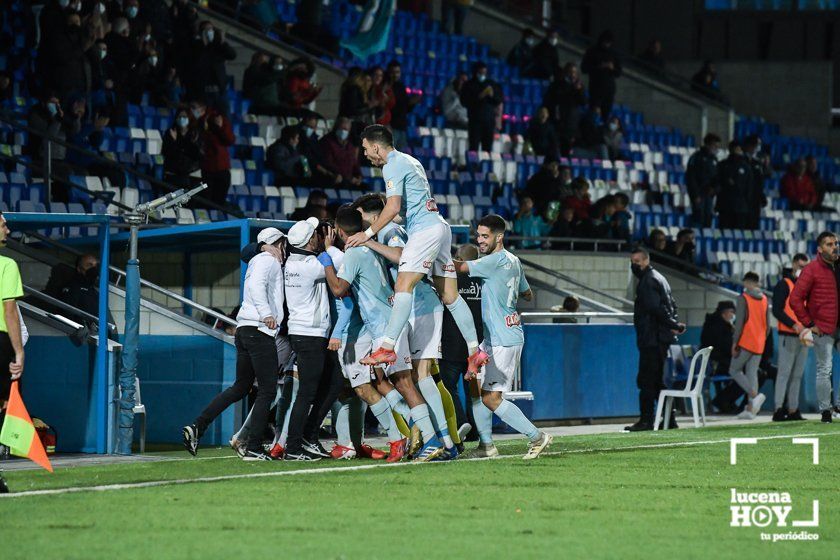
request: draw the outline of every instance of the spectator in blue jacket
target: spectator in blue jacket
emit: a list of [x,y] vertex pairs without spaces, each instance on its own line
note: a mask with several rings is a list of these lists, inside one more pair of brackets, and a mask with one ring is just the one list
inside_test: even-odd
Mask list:
[[[513,231],[516,236],[539,238],[546,236],[550,227],[540,215],[534,213],[534,203],[530,196],[525,195],[520,200],[520,208],[515,217],[513,223]],[[519,242],[519,246],[524,249],[539,249],[544,243],[539,239],[526,239]]]

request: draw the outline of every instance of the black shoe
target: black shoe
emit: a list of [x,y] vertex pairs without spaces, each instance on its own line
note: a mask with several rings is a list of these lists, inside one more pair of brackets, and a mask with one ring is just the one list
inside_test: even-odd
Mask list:
[[784,408],[778,408],[774,413],[772,417],[772,421],[777,422],[785,421],[790,419],[787,412]]
[[306,449],[302,449],[297,452],[292,452],[287,450],[283,457],[283,461],[319,461],[324,458],[319,455],[313,453]]
[[823,423],[832,423],[832,411],[830,410],[824,410],[823,412],[822,410],[821,421]]
[[456,449],[459,455],[463,454],[465,451],[465,446],[463,442],[461,443],[455,444]]
[[0,474],[0,494],[6,494],[10,492],[9,488],[4,478]]
[[647,431],[653,431],[653,425],[649,422],[639,421],[634,424],[624,428],[624,431],[628,432]]
[[792,413],[788,413],[786,420],[791,421],[801,421],[805,420],[802,416],[799,410],[798,409]]
[[183,442],[186,449],[191,455],[195,456],[197,455],[198,439],[198,434],[196,426],[193,424],[184,427],[182,430],[183,438]]
[[275,460],[272,456],[261,449],[253,450],[248,449],[242,457],[242,461],[271,461]]
[[303,449],[315,455],[319,456],[323,458],[327,458],[331,457],[330,453],[323,447],[319,440],[312,443],[305,440],[304,439],[302,445]]

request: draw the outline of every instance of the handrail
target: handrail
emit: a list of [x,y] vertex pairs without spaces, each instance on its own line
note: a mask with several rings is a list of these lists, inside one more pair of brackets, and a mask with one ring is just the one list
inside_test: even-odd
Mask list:
[[[20,116],[7,110],[0,110],[0,122],[25,131],[32,135],[41,136],[45,141],[55,143],[67,149],[124,172],[127,172],[156,186],[164,189],[168,192],[175,192],[177,188],[146,174],[102,156],[97,152],[91,151],[56,137],[44,131],[38,131],[32,128],[27,124],[22,124]],[[223,206],[202,197],[194,197],[199,202],[204,205],[241,218],[245,216],[238,208]]]
[[[48,304],[73,314],[81,317],[98,325],[99,318],[83,310],[79,309],[25,284],[24,283],[23,288],[25,294],[32,296]],[[110,329],[116,329],[116,325],[109,322],[107,324]]]
[[[679,272],[682,267],[684,273],[685,272],[693,277],[718,286],[722,288],[726,288],[725,283],[743,289],[743,283],[738,280],[727,277],[721,273],[698,265],[692,262],[682,260],[672,255],[655,250],[647,249],[653,260],[671,268]],[[765,288],[761,288],[765,295],[771,296],[773,292]]]
[[520,262],[526,266],[548,275],[552,276],[560,280],[590,291],[597,294],[602,297],[615,301],[625,306],[633,307],[633,303],[629,300],[610,294],[589,286],[564,274],[558,272],[538,264],[534,262],[519,256]]
[[629,312],[520,312],[519,316],[524,319],[544,319],[553,318],[575,319],[575,324],[579,318],[585,320],[587,324],[594,319],[613,319],[625,321],[630,320],[632,323],[633,313]]
[[[598,251],[599,245],[604,245],[615,246],[616,252],[633,245],[630,241],[625,240],[592,238],[572,237],[532,236],[506,235],[504,239],[514,241],[531,241],[535,240],[547,243],[567,243],[571,246],[569,250],[574,250],[575,243],[579,244],[594,245],[594,250]],[[526,250],[531,249],[522,247]],[[535,247],[532,249],[539,249]]]
[[54,321],[68,328],[67,334],[74,333],[84,329],[84,326],[64,316],[48,312],[23,301],[19,301],[18,304],[22,311],[39,317],[43,320],[47,320]]
[[528,281],[532,289],[538,289],[542,291],[546,291],[564,297],[575,297],[580,302],[582,306],[610,313],[617,313],[621,311],[613,307],[582,295],[582,294],[558,287],[549,283],[532,277],[528,277]]

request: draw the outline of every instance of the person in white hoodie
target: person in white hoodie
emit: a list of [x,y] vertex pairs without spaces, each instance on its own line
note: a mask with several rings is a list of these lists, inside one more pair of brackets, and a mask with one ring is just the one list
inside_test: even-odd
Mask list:
[[[244,283],[243,300],[236,318],[235,344],[237,352],[236,379],[233,385],[218,395],[213,400],[192,423],[183,428],[184,445],[192,455],[196,455],[199,439],[213,420],[232,404],[239,401],[248,394],[255,380],[257,384],[257,394],[251,416],[251,428],[246,450],[242,458],[247,461],[269,461],[274,458],[262,448],[262,437],[267,424],[270,407],[275,398],[279,365],[275,337],[284,318],[284,273],[282,264],[268,252],[261,252],[249,261]],[[279,245],[284,236],[277,228],[265,228],[258,235],[258,241],[270,245]]]

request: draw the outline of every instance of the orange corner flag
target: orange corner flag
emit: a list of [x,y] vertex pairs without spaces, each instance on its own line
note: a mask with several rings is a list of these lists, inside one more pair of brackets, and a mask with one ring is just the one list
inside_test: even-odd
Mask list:
[[53,473],[53,469],[40,439],[37,435],[35,428],[21,398],[17,382],[13,382],[11,388],[5,419],[0,434],[0,444],[8,445],[12,454],[17,456],[26,457]]

